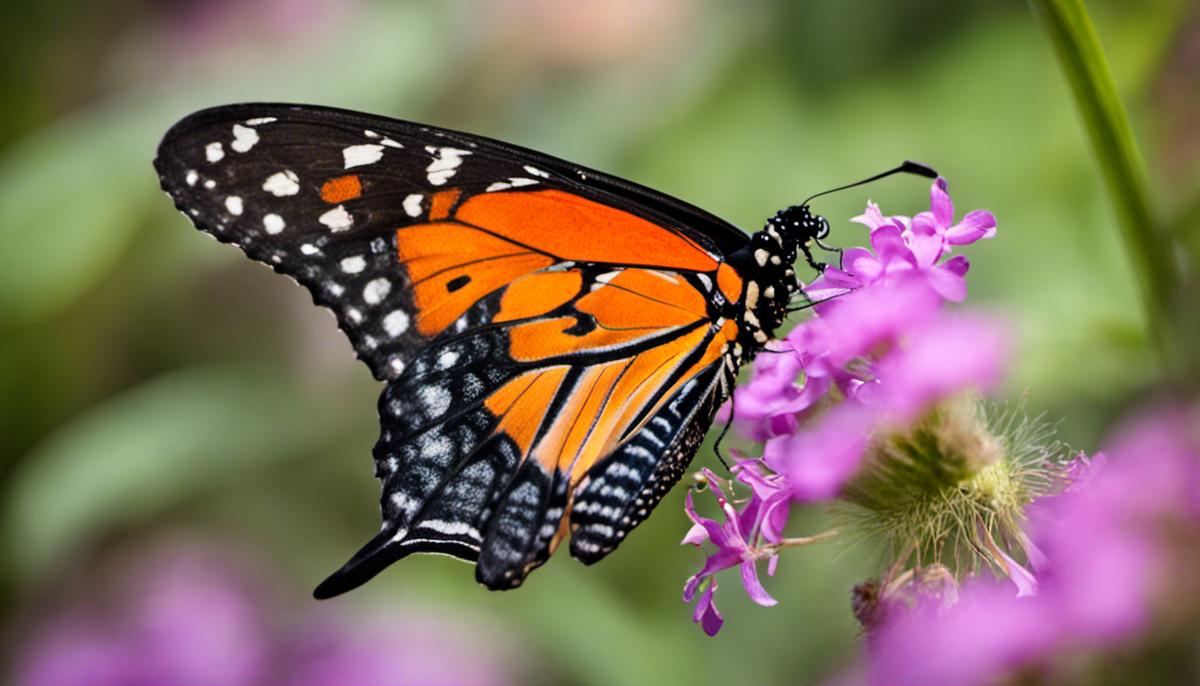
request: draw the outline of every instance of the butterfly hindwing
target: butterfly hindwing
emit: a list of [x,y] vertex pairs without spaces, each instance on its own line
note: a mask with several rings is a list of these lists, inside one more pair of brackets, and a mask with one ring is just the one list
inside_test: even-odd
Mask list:
[[[627,269],[600,282],[574,268],[528,275],[472,307],[472,316],[490,316],[490,324],[443,335],[426,347],[386,389],[379,404],[383,430],[375,451],[378,474],[383,481],[384,528],[351,562],[319,588],[319,595],[333,595],[363,582],[388,563],[414,552],[442,552],[476,562],[478,581],[491,588],[512,588],[548,558],[576,518],[568,515],[574,499],[595,497],[587,485],[617,479],[611,470],[598,475],[596,466],[615,454],[623,461],[641,457],[642,480],[630,494],[646,489],[645,504],[616,503],[631,508],[621,536],[640,521],[678,474],[679,464],[686,465],[697,444],[685,446],[686,457],[655,470],[652,463],[675,454],[684,423],[707,424],[720,355],[732,330],[705,320],[702,311],[686,313],[686,300],[669,307],[670,289],[660,287],[652,296],[637,289],[666,279]],[[504,304],[509,293],[521,293],[530,281],[543,291],[546,312],[525,310],[509,320]],[[656,328],[612,327],[614,317],[648,318],[657,306],[675,310],[675,321],[660,313]],[[609,289],[619,307],[610,312],[598,307]],[[651,454],[643,446],[653,439],[663,443]],[[612,549],[606,540],[603,550],[590,551],[593,560]],[[521,345],[530,326],[539,334]],[[586,315],[593,328],[577,326]],[[667,433],[660,424],[674,422]]]
[[743,281],[722,257],[746,243],[745,234],[703,211],[645,188],[541,154],[479,137],[338,110],[281,105],[241,105],[203,111],[181,121],[164,137],[156,163],[164,188],[198,227],[303,284],[318,304],[332,308],[358,354],[387,385],[379,402],[381,434],[374,450],[384,523],[380,532],[316,592],[322,597],[354,588],[392,562],[413,552],[441,552],[477,563],[477,580],[491,588],[513,588],[546,559],[573,527],[575,556],[592,563],[641,521],[690,460],[715,409],[717,378],[728,370],[721,362],[739,331],[720,307],[741,297]]
[[630,440],[593,467],[576,492],[571,512],[571,554],[587,565],[597,562],[617,547],[631,530],[643,521],[686,471],[708,429],[719,401],[719,368],[713,368],[692,378]]

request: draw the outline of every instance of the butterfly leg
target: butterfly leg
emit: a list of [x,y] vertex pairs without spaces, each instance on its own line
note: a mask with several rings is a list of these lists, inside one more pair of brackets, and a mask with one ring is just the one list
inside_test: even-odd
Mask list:
[[814,241],[819,247],[827,252],[836,253],[838,257],[838,269],[843,269],[843,258],[844,252],[842,248],[827,245],[819,239],[814,239]]

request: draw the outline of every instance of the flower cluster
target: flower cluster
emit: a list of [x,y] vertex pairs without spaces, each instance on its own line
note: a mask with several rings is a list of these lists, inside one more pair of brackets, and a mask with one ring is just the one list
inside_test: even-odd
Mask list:
[[[838,497],[873,454],[888,448],[887,437],[905,434],[948,399],[969,390],[988,388],[1000,378],[1007,343],[1001,325],[981,316],[948,312],[944,303],[962,301],[966,295],[967,257],[951,254],[954,249],[994,235],[997,222],[989,212],[976,209],[957,223],[945,180],[939,177],[931,187],[931,209],[912,216],[885,216],[874,202],[853,221],[868,227],[871,248],[846,249],[839,267],[830,267],[804,289],[814,315],[758,356],[750,382],[734,390],[733,425],[746,438],[764,443],[761,459],[738,461],[735,479],[752,493],[739,509],[724,489],[713,487],[725,523],[699,517],[689,494],[688,515],[695,524],[684,543],[710,543],[718,548],[685,586],[684,601],[697,600],[694,618],[711,635],[721,626],[720,615],[713,604],[716,571],[740,564],[743,584],[752,599],[764,606],[775,603],[759,584],[755,563],[767,559],[773,572],[778,549],[825,538],[784,539],[782,532],[791,502],[825,501]],[[994,521],[968,521],[969,528],[982,527],[982,534],[968,536],[996,549],[990,558],[1002,568],[1010,557],[991,538]],[[969,465],[971,476],[994,461],[994,450]],[[704,480],[717,484],[710,473]]]
[[[271,600],[278,592],[278,583],[267,583],[249,570],[246,559],[204,546],[173,545],[157,554],[120,563],[116,569],[88,570],[103,589],[88,588],[84,597],[50,614],[23,647],[12,682],[18,686],[58,686],[64,684],[186,686],[331,686],[337,684],[382,684],[499,686],[517,681],[501,656],[513,646],[497,645],[495,635],[485,637],[469,624],[393,607],[387,615],[347,616],[330,611],[285,614]],[[120,579],[106,584],[110,574]]]
[[[974,578],[959,590],[959,601],[951,605],[918,601],[908,612],[894,612],[872,636],[863,672],[846,677],[845,683],[946,685],[965,686],[995,683],[1006,678],[1034,683],[1078,683],[1084,674],[1105,673],[1106,683],[1154,683],[1173,647],[1169,645],[1142,646],[1142,654],[1153,654],[1155,664],[1143,664],[1128,650],[1139,643],[1170,642],[1169,636],[1193,636],[1200,614],[1191,573],[1200,548],[1200,411],[1170,406],[1145,415],[1120,432],[1105,452],[1090,460],[1082,456],[1074,463],[1069,487],[1060,494],[1040,499],[1031,508],[1030,535],[1043,554],[1035,561],[1040,583],[1036,596],[1020,597],[1007,588]],[[1168,669],[1164,682],[1177,684],[1183,673]]]

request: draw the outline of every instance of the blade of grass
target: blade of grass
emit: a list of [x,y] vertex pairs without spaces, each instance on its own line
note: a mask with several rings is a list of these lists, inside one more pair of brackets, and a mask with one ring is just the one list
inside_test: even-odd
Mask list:
[[1148,176],[1124,107],[1119,98],[1110,68],[1083,0],[1029,0],[1035,14],[1040,19],[1068,79],[1115,209],[1125,248],[1137,277],[1150,333],[1171,380],[1196,387],[1200,360],[1188,342],[1196,328],[1195,315],[1189,310],[1195,284],[1184,261],[1184,253],[1150,199]]

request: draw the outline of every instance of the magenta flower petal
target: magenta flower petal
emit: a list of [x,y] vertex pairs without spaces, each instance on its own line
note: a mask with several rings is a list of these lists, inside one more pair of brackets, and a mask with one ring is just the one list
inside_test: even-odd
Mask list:
[[939,266],[926,271],[925,275],[931,287],[944,299],[951,302],[962,302],[967,296],[967,285],[964,278],[950,269]]
[[943,236],[937,232],[936,228],[923,223],[919,224],[915,223],[908,241],[909,246],[918,267],[927,269],[935,265],[945,252],[946,246]]
[[945,318],[912,334],[904,348],[880,361],[878,374],[888,382],[880,402],[891,415],[892,421],[907,422],[938,399],[961,390],[973,388],[987,390],[1000,380],[1007,355],[1007,338],[1001,324],[983,318],[962,315],[952,318]]
[[941,268],[951,273],[960,277],[965,276],[969,269],[970,265],[968,258],[964,256],[957,256],[948,260],[941,265]]
[[1057,625],[1051,612],[1035,599],[1016,599],[1007,588],[979,583],[963,588],[959,603],[945,611],[938,602],[925,602],[912,613],[886,625],[873,639],[869,683],[892,686],[982,686],[997,683],[997,676],[1016,665],[1020,665],[1050,649],[1058,638]]
[[764,459],[772,468],[785,475],[792,488],[792,499],[803,502],[828,499],[836,495],[844,483],[858,468],[865,450],[870,426],[870,416],[859,407],[852,405],[845,405],[832,409],[817,426],[802,431],[794,435],[777,438],[767,443],[764,449]]
[[1017,598],[1033,596],[1037,595],[1038,582],[1035,576],[1004,551],[995,541],[987,527],[981,522],[976,522],[976,528],[980,538],[995,562],[1002,568],[1005,574],[1017,587]]
[[993,214],[985,210],[974,210],[966,215],[960,224],[949,227],[945,233],[946,241],[953,245],[966,245],[982,239],[990,238],[995,235],[997,224]]
[[861,224],[873,230],[885,224],[890,223],[882,214],[878,205],[872,201],[868,201],[864,214],[852,217],[849,221]]
[[887,269],[916,266],[916,261],[904,239],[901,229],[893,225],[885,225],[871,232],[870,241],[875,254]]
[[948,186],[946,181],[943,177],[939,177],[931,186],[930,195],[931,212],[941,226],[948,226],[953,222],[954,210],[954,205],[947,191]]
[[744,560],[741,565],[741,573],[743,586],[751,599],[758,604],[764,606],[772,606],[777,604],[777,601],[768,594],[761,584],[759,579],[755,560]]
[[[687,544],[699,546],[708,541],[709,539],[708,533],[704,526],[698,524],[694,524],[681,541],[681,544]],[[692,495],[689,491],[688,496]]]
[[720,631],[724,621],[714,601],[714,595],[717,588],[717,579],[713,578],[697,602],[693,617],[693,622],[700,623],[703,630],[708,636],[713,637]]

